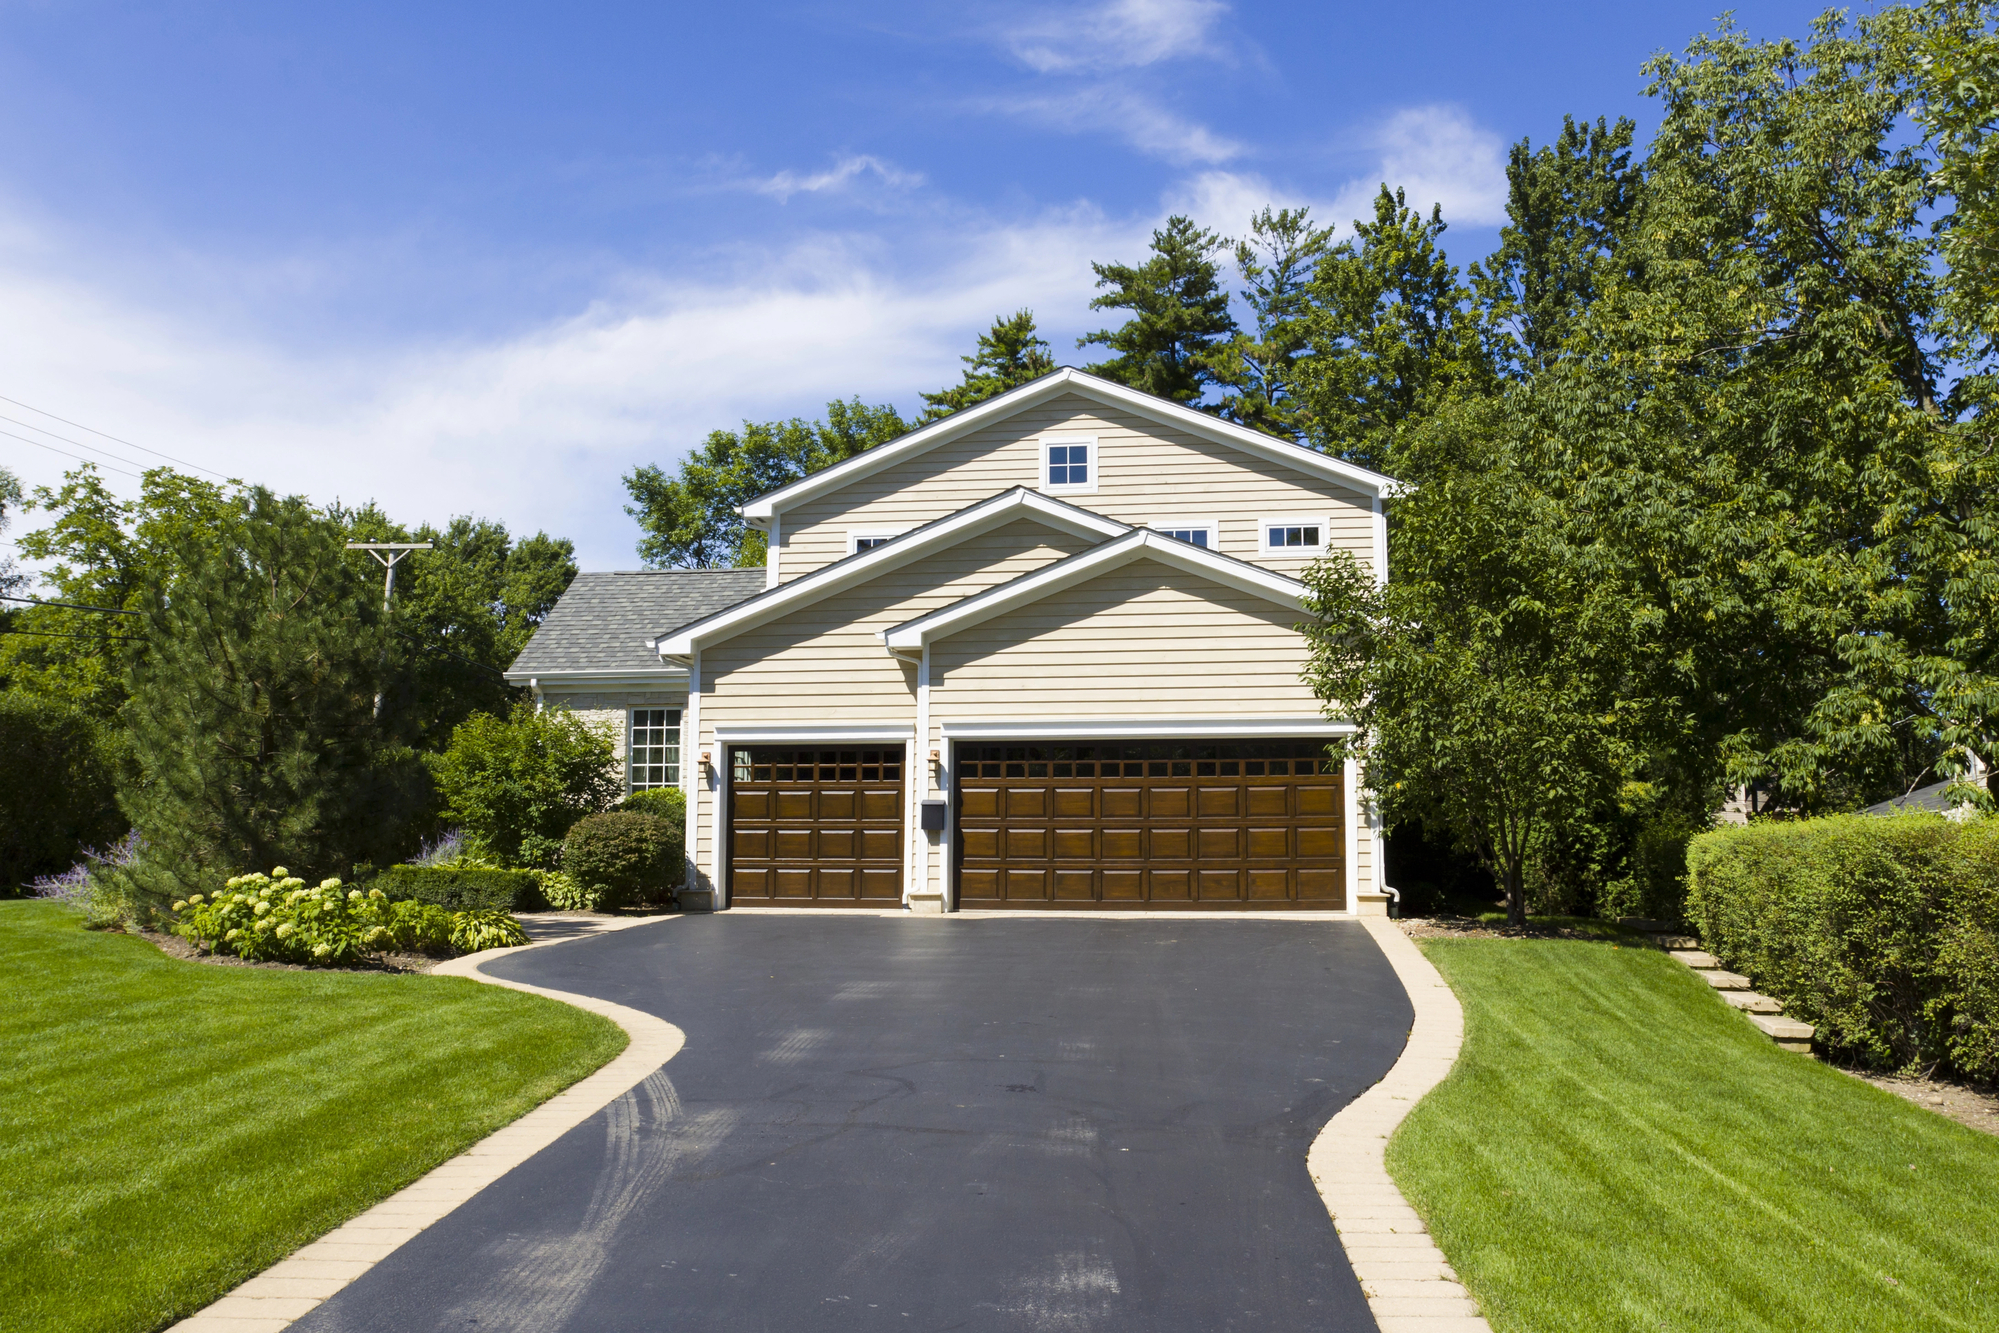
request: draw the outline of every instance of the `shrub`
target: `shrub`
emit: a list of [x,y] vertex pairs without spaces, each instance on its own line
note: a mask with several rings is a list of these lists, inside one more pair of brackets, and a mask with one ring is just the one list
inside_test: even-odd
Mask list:
[[430,866],[396,865],[379,872],[370,885],[392,900],[412,900],[430,903],[454,911],[472,910],[539,911],[546,905],[534,872],[526,870],[506,870],[459,864]]
[[128,827],[114,799],[114,770],[102,731],[87,715],[67,705],[15,691],[0,692],[0,896],[14,896],[34,877],[57,875],[78,863],[87,849],[113,843]]
[[517,919],[502,911],[474,910],[453,914],[450,936],[451,945],[458,953],[470,953],[492,948],[522,946],[530,941]]
[[632,901],[662,897],[672,886],[668,879],[677,879],[678,864],[668,859],[678,841],[676,828],[656,816],[629,810],[585,817],[572,828],[564,846],[564,869],[580,884],[601,892],[601,906],[614,907]]
[[580,817],[610,808],[617,792],[615,751],[609,733],[560,708],[538,710],[523,702],[505,720],[489,714],[475,714],[455,729],[448,749],[433,761],[433,772],[451,817],[461,824],[469,848],[507,864],[553,869],[566,833]]
[[1793,822],[1764,822],[1702,834],[1689,848],[1688,914],[1710,951],[1785,1003],[1787,1012],[1819,1027],[1819,1041],[1835,1053],[1872,1067],[1952,1066],[1975,1079],[1999,1079],[1999,819],[1958,823],[1930,813],[1879,818],[1853,815]]
[[601,886],[584,886],[566,871],[533,871],[544,898],[556,910],[597,912],[602,907],[605,893]]
[[618,809],[657,816],[669,825],[668,844],[663,854],[668,888],[676,887],[682,882],[685,866],[685,834],[687,818],[687,796],[682,789],[675,786],[637,790],[625,798]]

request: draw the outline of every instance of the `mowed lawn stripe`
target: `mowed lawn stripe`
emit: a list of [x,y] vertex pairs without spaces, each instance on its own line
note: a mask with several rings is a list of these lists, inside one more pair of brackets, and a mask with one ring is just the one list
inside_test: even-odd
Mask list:
[[1465,1006],[1466,1044],[1451,1077],[1419,1105],[1389,1145],[1390,1169],[1497,1330],[1539,1333],[1570,1329],[1889,1330],[1999,1328],[1999,1143],[1807,1058],[1780,1050],[1687,969],[1652,950],[1583,940],[1424,940],[1422,945]]
[[614,1023],[562,1004],[457,978],[214,967],[170,959],[142,939],[83,930],[76,914],[48,903],[0,903],[0,1165],[0,1330],[153,1330],[186,1315],[524,1113],[618,1054],[628,1039]]

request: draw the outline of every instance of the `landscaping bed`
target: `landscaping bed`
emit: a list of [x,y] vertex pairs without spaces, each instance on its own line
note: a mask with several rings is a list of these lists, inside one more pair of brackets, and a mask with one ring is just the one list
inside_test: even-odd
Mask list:
[[606,1020],[559,1003],[458,978],[354,970],[189,966],[136,936],[85,930],[77,913],[53,903],[0,902],[0,1120],[0,1330],[140,1332],[166,1326],[435,1167],[606,1062],[625,1046],[625,1033]]
[[1991,1329],[1999,1319],[1999,1142],[1807,1057],[1779,1050],[1689,971],[1653,949],[1605,939],[1452,938],[1435,931],[1418,944],[1451,984],[1466,1013],[1466,1043],[1450,1077],[1418,1106],[1389,1145],[1388,1166],[1498,1333],[1550,1333],[1554,1330],[1822,1330]]

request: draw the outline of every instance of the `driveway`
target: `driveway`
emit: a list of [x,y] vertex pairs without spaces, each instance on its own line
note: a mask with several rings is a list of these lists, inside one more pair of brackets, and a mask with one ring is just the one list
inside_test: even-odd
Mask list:
[[488,963],[494,975],[617,1001],[679,1024],[687,1045],[664,1069],[406,1245],[294,1327],[301,1330],[681,1330],[792,1333],[797,1330],[1361,1330],[1375,1327],[1304,1165],[1309,1144],[1331,1115],[1385,1073],[1402,1049],[1412,1010],[1386,961],[1361,926],[1346,920],[983,919],[740,912],[677,918]]

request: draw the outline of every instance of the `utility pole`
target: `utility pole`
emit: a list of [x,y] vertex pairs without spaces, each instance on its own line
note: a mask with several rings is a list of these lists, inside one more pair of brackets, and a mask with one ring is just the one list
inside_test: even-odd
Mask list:
[[[346,544],[347,550],[367,550],[385,569],[384,602],[383,607],[385,618],[391,607],[396,565],[414,551],[428,551],[434,549],[434,543],[378,542],[351,542]],[[378,690],[374,703],[374,717],[379,721],[383,706],[383,694]]]

